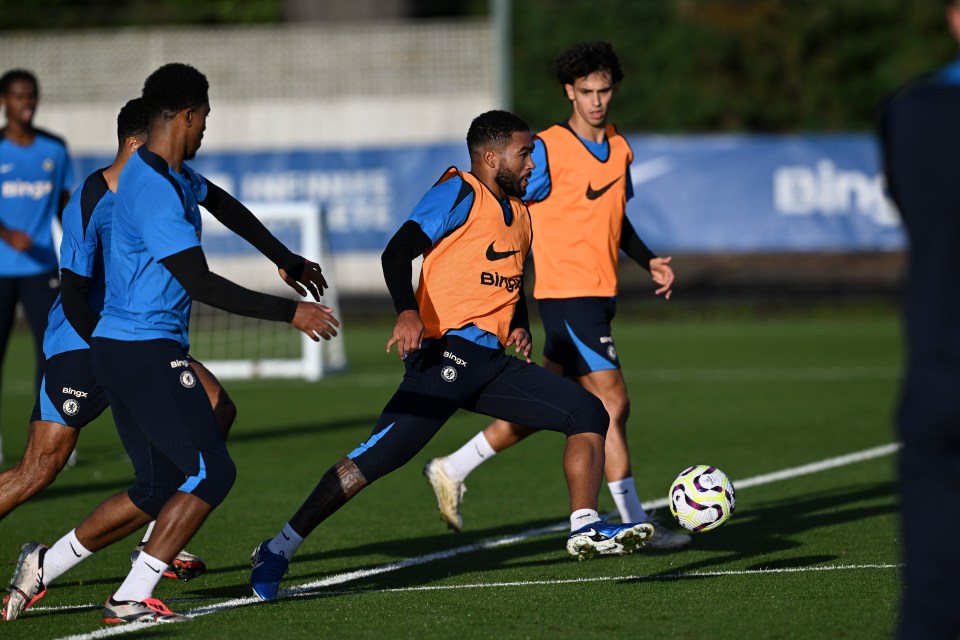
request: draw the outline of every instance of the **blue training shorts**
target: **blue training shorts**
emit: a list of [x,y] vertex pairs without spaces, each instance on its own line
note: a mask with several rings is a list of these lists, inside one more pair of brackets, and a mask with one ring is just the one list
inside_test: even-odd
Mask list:
[[611,330],[611,324],[616,311],[616,299],[607,297],[587,297],[581,298],[538,300],[538,306],[545,333],[543,355],[549,360],[562,366],[564,377],[580,376],[602,370],[619,369],[620,365]]
[[85,426],[101,415],[108,405],[107,397],[92,371],[89,349],[79,349],[57,354],[46,361],[46,368],[31,418],[31,423],[40,420],[52,422],[79,429]]

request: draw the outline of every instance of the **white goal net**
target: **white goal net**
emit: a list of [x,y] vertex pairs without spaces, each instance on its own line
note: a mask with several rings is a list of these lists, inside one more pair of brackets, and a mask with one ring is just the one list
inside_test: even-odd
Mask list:
[[[194,301],[190,329],[191,355],[206,365],[217,377],[225,379],[278,378],[299,378],[317,380],[327,373],[345,368],[346,364],[342,330],[335,339],[317,343],[287,324],[237,316]],[[250,289],[294,299],[301,299],[280,279],[276,267],[248,243],[225,227],[204,210],[202,243],[211,271]],[[326,254],[321,216],[318,205],[309,203],[246,203],[248,207],[278,239],[294,252],[320,264],[329,286],[320,302],[340,313],[332,264]]]

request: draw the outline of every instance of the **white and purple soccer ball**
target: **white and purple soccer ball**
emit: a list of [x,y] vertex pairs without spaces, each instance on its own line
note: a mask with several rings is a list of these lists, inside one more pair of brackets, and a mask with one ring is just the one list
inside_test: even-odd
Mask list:
[[693,532],[704,532],[717,528],[731,517],[735,509],[735,490],[733,484],[725,474],[715,467],[706,465],[690,466],[680,473],[672,484],[669,495],[671,514],[682,527]]

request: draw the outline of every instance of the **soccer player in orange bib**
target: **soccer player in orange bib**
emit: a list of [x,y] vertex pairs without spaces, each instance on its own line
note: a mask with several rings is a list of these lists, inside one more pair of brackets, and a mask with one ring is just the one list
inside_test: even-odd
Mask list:
[[[533,223],[533,254],[536,270],[534,293],[545,329],[543,367],[575,382],[601,399],[611,419],[606,440],[605,475],[623,522],[643,522],[651,520],[641,504],[634,485],[626,432],[630,403],[611,331],[616,304],[618,259],[620,249],[650,272],[658,295],[671,296],[674,277],[670,257],[658,257],[642,242],[625,214],[626,201],[634,195],[629,168],[634,156],[626,140],[608,120],[609,109],[623,75],[617,56],[609,42],[580,43],[561,53],[554,63],[554,70],[571,108],[570,118],[536,135],[533,157],[536,166],[525,194]],[[442,518],[457,532],[463,527],[460,509],[467,475],[484,461],[535,432],[528,424],[497,420],[451,455],[428,461],[424,471],[437,497]],[[688,544],[690,536],[658,527],[643,549],[675,549]]]
[[[604,437],[610,420],[600,401],[581,387],[529,362],[531,345],[522,282],[524,260],[530,247],[532,230],[529,212],[522,199],[532,168],[533,137],[524,121],[508,111],[488,111],[474,119],[467,135],[471,172],[448,169],[420,202],[388,244],[382,256],[384,274],[398,317],[386,351],[396,345],[406,367],[402,382],[380,416],[369,439],[327,470],[301,507],[276,536],[263,542],[252,552],[252,593],[266,601],[277,597],[280,580],[305,537],[366,486],[410,461],[459,408],[565,434],[566,438],[563,466],[569,488],[571,532],[566,543],[569,555],[580,559],[634,551],[654,530],[647,523],[607,524],[597,513],[597,499],[603,471]],[[413,259],[422,254],[424,259],[417,293],[411,285]],[[515,358],[504,351],[511,346],[525,358]]]

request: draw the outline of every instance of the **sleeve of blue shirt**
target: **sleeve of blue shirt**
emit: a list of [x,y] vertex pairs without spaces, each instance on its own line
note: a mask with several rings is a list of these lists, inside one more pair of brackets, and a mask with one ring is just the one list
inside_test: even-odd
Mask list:
[[73,165],[66,146],[64,144],[63,153],[62,170],[59,175],[60,180],[58,185],[60,193],[67,192],[69,193],[73,186],[75,178]]
[[64,210],[62,223],[63,233],[61,244],[61,268],[69,270],[81,276],[92,277],[94,261],[99,242],[97,234],[91,227],[90,233],[85,234],[82,224],[82,213],[80,204],[82,188],[76,190]]
[[190,248],[201,246],[195,227],[186,219],[183,203],[173,187],[168,184],[156,182],[144,188],[139,196],[143,201],[152,203],[150,214],[138,216],[143,240],[151,256],[158,261]]
[[431,188],[414,208],[408,219],[417,223],[423,231],[431,240],[434,245],[465,222],[473,205],[474,195],[471,188],[468,193],[461,193],[464,186],[463,180],[458,177],[453,177]]
[[207,196],[207,182],[204,177],[188,165],[184,164],[182,166],[183,174],[187,177],[193,189],[194,194],[198,203],[203,202]]
[[527,202],[535,202],[543,200],[548,196],[551,190],[551,185],[546,148],[542,140],[537,137],[534,142],[534,149],[531,155],[531,158],[535,165],[528,183],[524,199]]

